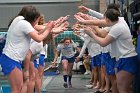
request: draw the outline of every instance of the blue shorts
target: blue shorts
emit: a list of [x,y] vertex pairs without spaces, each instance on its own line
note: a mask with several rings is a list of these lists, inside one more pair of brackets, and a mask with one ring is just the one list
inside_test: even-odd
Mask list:
[[106,60],[105,64],[106,70],[107,75],[114,75],[115,73],[116,59],[115,58],[111,58],[109,53],[107,56],[106,54]]
[[70,58],[68,58],[64,56],[62,56],[61,59],[61,61],[65,59],[68,60],[68,63],[74,63],[75,61],[75,56],[74,56]]
[[37,60],[34,60],[34,66],[37,70],[39,66],[39,64],[37,64]]
[[39,59],[39,64],[42,66],[44,66],[45,59],[44,61],[45,58],[45,55],[44,54],[40,54]]
[[101,66],[101,54],[97,55],[93,57],[92,56],[91,63],[92,68],[99,66]]
[[9,73],[16,67],[21,70],[22,70],[22,63],[20,60],[19,62],[14,60],[10,58],[4,54],[3,53],[0,57],[0,64],[2,68],[2,71],[4,74],[5,75],[11,74]]
[[132,74],[135,74],[137,72],[138,66],[138,57],[137,56],[133,56],[133,57],[124,58],[120,58],[118,62],[117,60],[117,66],[116,64],[117,69],[117,73],[118,72],[122,70],[126,71]]
[[105,64],[108,60],[108,58],[110,54],[108,53],[102,53],[101,60],[101,65],[105,65]]

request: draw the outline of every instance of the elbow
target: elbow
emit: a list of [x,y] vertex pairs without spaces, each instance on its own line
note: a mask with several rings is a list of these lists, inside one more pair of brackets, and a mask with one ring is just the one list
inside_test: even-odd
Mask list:
[[36,42],[40,43],[42,40],[36,40]]
[[99,45],[103,47],[104,47],[108,45],[109,44],[103,43]]
[[44,40],[38,38],[34,40],[39,43]]

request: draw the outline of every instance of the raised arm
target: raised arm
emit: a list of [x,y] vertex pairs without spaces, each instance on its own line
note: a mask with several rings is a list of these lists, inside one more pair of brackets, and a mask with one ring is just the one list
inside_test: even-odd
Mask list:
[[84,43],[80,52],[79,56],[77,56],[81,58],[83,55],[87,46],[90,41],[90,37],[88,36],[86,36]]
[[55,56],[53,62],[54,63],[56,64],[57,60],[57,59],[59,56],[60,52],[57,50],[56,49]]
[[34,40],[38,42],[40,42],[45,38],[48,36],[51,31],[53,27],[54,22],[52,20],[51,22],[47,22],[49,23],[45,26],[47,27],[45,28],[43,33],[39,34],[38,35],[38,31],[35,30],[35,31],[29,33],[29,36]]
[[108,26],[105,20],[105,19],[96,20],[98,19],[94,20],[86,20],[80,16],[78,15],[74,15],[77,21],[82,24],[90,25],[94,25],[102,27],[104,27]]

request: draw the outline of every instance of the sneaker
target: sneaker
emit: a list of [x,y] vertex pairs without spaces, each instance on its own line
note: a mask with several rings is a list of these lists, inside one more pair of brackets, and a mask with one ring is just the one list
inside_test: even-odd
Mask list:
[[68,84],[66,83],[65,83],[62,85],[66,88],[68,88]]
[[87,85],[85,86],[89,89],[93,88],[93,85],[89,84],[91,85]]
[[89,71],[87,71],[83,74],[86,75],[90,75],[92,73]]
[[69,89],[70,88],[72,88],[72,86],[71,82],[68,82]]

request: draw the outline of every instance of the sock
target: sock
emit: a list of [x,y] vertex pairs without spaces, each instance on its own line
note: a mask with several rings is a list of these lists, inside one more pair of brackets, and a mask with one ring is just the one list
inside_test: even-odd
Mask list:
[[67,76],[69,75],[63,75],[64,82],[67,82]]
[[72,75],[69,75],[69,82],[71,82]]

